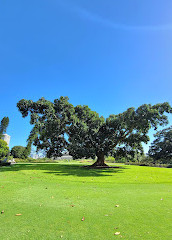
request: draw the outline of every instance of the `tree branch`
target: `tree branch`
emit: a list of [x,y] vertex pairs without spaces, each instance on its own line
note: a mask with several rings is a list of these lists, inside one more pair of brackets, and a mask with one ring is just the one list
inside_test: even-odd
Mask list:
[[[112,146],[113,149],[115,147],[118,145],[119,142],[123,141],[133,131],[133,128],[130,130],[128,132],[126,130],[124,134],[126,134],[117,141],[117,143],[116,143]],[[126,133],[127,132],[127,133]]]

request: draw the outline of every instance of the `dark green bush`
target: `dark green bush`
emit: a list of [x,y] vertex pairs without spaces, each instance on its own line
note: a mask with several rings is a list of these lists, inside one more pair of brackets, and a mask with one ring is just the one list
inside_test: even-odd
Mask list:
[[17,158],[24,159],[28,157],[29,153],[26,148],[27,147],[19,146],[14,146],[11,150],[11,155],[15,158]]

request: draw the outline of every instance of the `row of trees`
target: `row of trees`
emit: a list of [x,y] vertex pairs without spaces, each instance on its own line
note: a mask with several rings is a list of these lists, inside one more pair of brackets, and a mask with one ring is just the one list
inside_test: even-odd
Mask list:
[[[18,107],[24,117],[26,117],[30,112],[31,122],[34,126],[30,134],[27,147],[17,146],[13,147],[11,151],[11,155],[16,158],[27,158],[30,153],[31,145],[34,144],[38,150],[41,149],[46,151],[48,157],[54,157],[61,156],[64,150],[68,149],[69,153],[76,159],[85,157],[94,159],[97,155],[97,161],[94,165],[104,166],[104,157],[110,155],[116,158],[122,158],[129,159],[140,158],[143,153],[142,142],[147,142],[149,139],[147,135],[149,129],[152,125],[156,130],[158,125],[166,125],[168,122],[167,117],[164,113],[171,113],[171,108],[168,103],[158,104],[153,106],[144,104],[137,109],[131,108],[121,114],[115,115],[111,115],[106,119],[99,117],[98,113],[92,111],[86,106],[74,106],[68,102],[68,97],[61,97],[60,99],[56,99],[53,103],[42,98],[36,102],[24,100],[19,101]],[[148,154],[154,162],[159,161],[163,163],[170,163],[172,158],[172,126],[156,133],[154,142],[151,145]],[[5,117],[1,120],[0,129],[0,135],[5,134],[9,123],[9,117]],[[0,154],[1,159],[9,153],[9,148],[1,139]],[[138,122],[142,119],[142,122]]]
[[10,153],[9,148],[7,144],[4,140],[1,139],[3,135],[4,134],[6,133],[8,125],[9,125],[9,119],[8,117],[4,117],[1,121],[0,126],[0,159],[4,159],[3,158],[8,156],[10,154],[15,158],[27,158],[30,153],[28,149],[29,148],[26,148],[22,146],[14,146],[11,150],[11,152]]
[[91,110],[88,106],[82,106],[80,105],[74,106],[69,102],[67,97],[61,97],[52,102],[42,98],[35,102],[31,100],[27,100],[23,99],[18,102],[17,106],[23,117],[30,115],[30,122],[33,126],[28,139],[27,149],[29,150],[32,144],[36,146],[38,150],[45,150],[48,157],[57,157],[62,155],[65,150],[68,150],[74,159],[83,158],[90,158],[97,159],[93,166],[106,166],[105,161],[105,156],[112,155],[116,156],[127,152],[131,154],[142,154],[143,150],[142,143],[147,143],[149,140],[148,133],[151,127],[156,130],[158,126],[164,126],[168,124],[168,119],[165,113],[172,113],[172,108],[167,102],[154,105],[148,104],[142,105],[136,109],[131,107],[122,113],[115,115],[114,113],[105,119],[96,112]]
[[17,158],[26,159],[29,155],[28,150],[27,152],[26,147],[20,146],[15,146],[10,150],[12,151],[10,151],[8,146],[6,142],[4,140],[0,139],[0,160],[10,155],[15,158]]

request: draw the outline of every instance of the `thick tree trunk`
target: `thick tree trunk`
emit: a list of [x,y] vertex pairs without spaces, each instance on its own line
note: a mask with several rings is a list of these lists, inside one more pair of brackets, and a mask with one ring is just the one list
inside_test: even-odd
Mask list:
[[98,154],[97,152],[97,161],[92,165],[90,166],[93,167],[107,167],[109,166],[105,164],[105,156],[103,152],[99,152]]

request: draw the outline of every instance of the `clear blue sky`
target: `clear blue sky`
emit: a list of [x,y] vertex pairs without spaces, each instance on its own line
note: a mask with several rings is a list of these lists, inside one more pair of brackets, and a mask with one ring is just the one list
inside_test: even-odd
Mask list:
[[5,116],[9,116],[10,122],[8,133],[11,137],[10,147],[17,145],[26,145],[26,140],[30,131],[29,119],[23,119],[17,109],[16,104],[21,98],[36,100],[43,96],[51,101],[60,96],[68,96],[72,104],[86,104],[105,117],[112,113],[116,114],[125,110],[129,107],[137,107],[145,102],[153,104],[166,101],[172,103],[172,0],[166,0],[41,0],[0,0],[0,120]]

